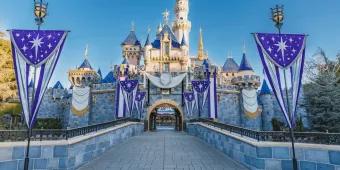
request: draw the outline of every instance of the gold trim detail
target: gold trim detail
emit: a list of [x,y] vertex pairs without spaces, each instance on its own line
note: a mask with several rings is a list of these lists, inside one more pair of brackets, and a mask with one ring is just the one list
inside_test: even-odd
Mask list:
[[78,110],[72,106],[71,109],[72,113],[77,116],[81,117],[85,115],[85,114],[89,112],[89,106],[88,106],[85,108],[81,110]]
[[248,111],[244,109],[245,114],[248,119],[254,119],[259,116],[262,111],[262,109],[258,108],[257,109],[255,112],[248,112]]

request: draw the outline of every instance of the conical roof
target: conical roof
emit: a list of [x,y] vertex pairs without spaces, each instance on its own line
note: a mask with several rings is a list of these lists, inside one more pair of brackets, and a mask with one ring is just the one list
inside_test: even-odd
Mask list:
[[57,81],[55,85],[54,84],[53,89],[64,89],[60,81]]
[[97,72],[100,77],[101,79],[102,77],[102,73],[100,67]]
[[141,44],[137,37],[135,33],[136,32],[132,30],[126,38],[122,43],[121,45],[141,45]]
[[223,72],[234,72],[232,73],[238,72],[239,68],[238,64],[237,64],[233,58],[229,57],[228,57],[225,62],[222,68]]
[[33,80],[31,80],[28,86],[29,88],[33,88]]
[[116,81],[116,77],[115,79],[113,71],[110,71],[101,82],[104,83],[115,83]]
[[151,43],[149,39],[150,35],[148,33],[146,41],[144,46],[151,45]]
[[267,94],[271,94],[271,91],[266,81],[264,79],[262,85],[260,92],[261,95]]
[[85,58],[83,62],[80,66],[80,67],[77,68],[79,69],[84,69],[85,68],[92,69],[92,68],[87,58]]
[[241,63],[239,67],[239,71],[247,71],[248,70],[253,71],[253,69],[248,61],[245,53],[243,53],[242,59]]

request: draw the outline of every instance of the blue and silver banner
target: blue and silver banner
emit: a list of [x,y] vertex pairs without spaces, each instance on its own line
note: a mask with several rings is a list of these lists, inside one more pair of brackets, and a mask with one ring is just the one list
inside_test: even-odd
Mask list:
[[[282,111],[285,117],[290,128],[295,127],[295,115],[301,84],[304,64],[305,56],[306,39],[306,35],[300,34],[282,34],[260,33],[255,33],[254,36],[260,56],[264,69],[265,73]],[[292,104],[288,103],[284,101],[283,89],[282,72],[289,70],[290,77],[288,79],[290,85],[292,89],[289,96],[292,96]],[[288,105],[292,105],[292,107],[288,107]],[[288,108],[293,108],[289,111]],[[289,112],[291,115],[288,115]]]
[[[10,34],[12,49],[12,55],[14,63],[14,66],[20,99],[26,123],[29,128],[33,127],[42,99],[59,58],[68,32],[67,31],[47,30],[10,30]],[[34,82],[34,100],[30,99],[29,89],[29,83],[32,79]]]

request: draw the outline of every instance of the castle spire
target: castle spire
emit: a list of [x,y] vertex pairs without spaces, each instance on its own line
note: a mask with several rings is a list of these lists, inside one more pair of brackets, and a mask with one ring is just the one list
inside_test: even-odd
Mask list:
[[244,40],[243,45],[242,51],[244,55],[246,52],[246,44]]
[[201,60],[201,61],[205,59],[204,48],[203,37],[202,28],[200,28],[199,42],[198,47],[198,59]]
[[135,31],[135,24],[133,20],[131,23],[131,31],[135,32],[133,31]]
[[162,14],[163,16],[164,24],[168,24],[170,12],[166,9]]
[[88,59],[88,43],[85,48],[84,57],[86,59]]

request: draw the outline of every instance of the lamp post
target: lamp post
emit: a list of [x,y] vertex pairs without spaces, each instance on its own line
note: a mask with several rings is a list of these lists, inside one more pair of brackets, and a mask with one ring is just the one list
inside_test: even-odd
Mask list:
[[[281,29],[283,25],[284,15],[284,10],[283,5],[277,5],[273,8],[271,8],[272,20],[275,24],[275,26],[278,30],[279,34],[281,34]],[[293,156],[292,161],[293,165],[293,169],[296,170],[298,169],[297,165],[297,161],[295,151],[295,147],[294,131],[293,127],[289,127],[291,140]],[[286,74],[286,69],[283,70],[284,77],[285,89],[286,97],[287,109],[290,121],[292,120],[292,117],[290,107],[289,97],[287,81]]]
[[[47,9],[48,3],[44,3],[43,0],[34,0],[34,10],[35,20],[38,27],[38,32],[40,29],[41,25],[42,25],[47,14]],[[29,168],[29,159],[30,143],[32,131],[31,123],[28,124],[27,135],[27,144],[25,157],[24,164],[24,170],[28,170]],[[37,69],[35,65],[34,67],[33,76],[34,78],[32,90],[31,99],[31,103],[33,103],[35,100],[35,93],[36,75],[36,71]],[[33,108],[30,108],[29,120],[31,120],[32,115],[33,117],[32,109]],[[32,107],[32,104],[31,105],[30,107]]]

